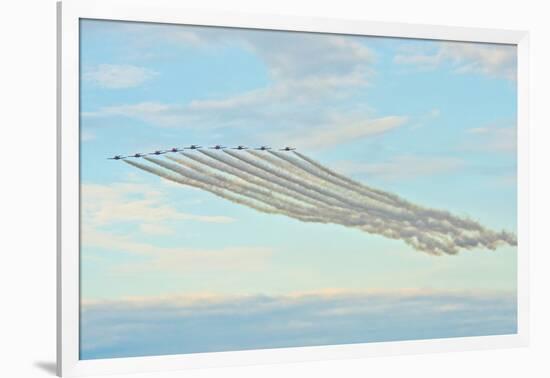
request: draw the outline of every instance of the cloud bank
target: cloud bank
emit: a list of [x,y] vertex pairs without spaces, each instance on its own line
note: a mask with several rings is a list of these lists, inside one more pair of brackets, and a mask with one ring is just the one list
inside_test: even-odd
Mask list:
[[99,301],[83,303],[81,319],[81,340],[80,359],[90,359],[225,351],[391,341],[510,334],[517,333],[516,297],[511,293],[489,293],[449,292],[414,290],[354,292],[339,290],[274,296],[270,295],[249,295],[226,297],[214,295],[194,295],[153,298],[131,298],[119,301]]

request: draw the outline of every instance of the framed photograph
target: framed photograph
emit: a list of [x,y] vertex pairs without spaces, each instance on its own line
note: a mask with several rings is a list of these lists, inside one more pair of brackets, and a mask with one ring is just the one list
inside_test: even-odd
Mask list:
[[174,1],[69,1],[58,4],[58,374],[63,376],[172,370],[190,368],[523,346],[528,340],[527,92],[528,80],[528,37],[527,32],[184,10]]

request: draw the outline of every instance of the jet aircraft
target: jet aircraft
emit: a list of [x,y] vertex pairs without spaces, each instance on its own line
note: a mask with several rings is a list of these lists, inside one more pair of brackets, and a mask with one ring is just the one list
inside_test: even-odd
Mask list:
[[156,151],[146,154],[149,155],[161,155],[169,151],[156,150]]
[[148,154],[142,153],[136,153],[134,154],[127,157],[129,157],[140,158],[147,155]]
[[168,150],[164,151],[165,153],[169,152],[176,153],[182,151],[183,151],[183,149],[175,147],[172,148]]

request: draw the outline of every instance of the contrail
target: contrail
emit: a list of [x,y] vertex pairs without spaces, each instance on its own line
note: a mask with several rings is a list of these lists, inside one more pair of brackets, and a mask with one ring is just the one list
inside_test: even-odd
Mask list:
[[[284,187],[278,187],[269,180],[246,172],[245,170],[233,168],[232,166],[210,159],[205,159],[194,154],[182,152],[181,154],[204,165],[222,172],[238,177],[247,182],[270,190],[274,192],[279,193],[289,198],[299,200],[314,206],[318,205],[322,202],[289,190]],[[168,158],[181,164],[185,164],[185,161],[176,157],[168,156]]]
[[[181,174],[183,173],[187,179],[183,179],[166,172],[150,166],[131,161],[124,161],[129,164],[151,173],[178,183],[192,186],[204,189],[230,201],[248,206],[260,211],[270,213],[279,213],[305,222],[328,223],[337,223],[351,227],[355,227],[370,233],[381,234],[390,238],[399,239],[398,234],[386,228],[383,228],[383,222],[377,219],[372,219],[367,224],[362,220],[354,220],[354,217],[345,218],[339,218],[321,213],[317,210],[313,210],[311,216],[304,215],[304,211],[298,213],[296,208],[283,208],[283,212],[279,211],[273,211],[268,208],[258,206],[249,201],[245,201],[236,197],[232,196],[210,187],[211,181],[207,178],[203,183],[203,179],[171,164],[161,160],[147,157],[145,159],[160,166],[168,168]],[[453,253],[436,241],[425,237],[423,242],[415,241],[423,236],[416,235],[417,236],[405,238],[405,242],[414,247],[418,247],[431,250],[440,253]],[[330,212],[338,214],[339,212],[333,209],[325,208]],[[275,204],[274,206],[281,209],[281,204]],[[266,203],[270,204],[269,199]],[[429,241],[428,245],[425,240]]]
[[277,209],[283,214],[288,216],[297,217],[302,220],[311,218],[313,222],[321,222],[321,219],[309,215],[314,213],[314,209],[309,209],[299,205],[294,204],[291,206],[270,196],[269,192],[259,193],[249,187],[250,186],[236,184],[227,180],[220,180],[215,178],[205,177],[183,168],[183,167],[155,158],[145,157],[145,159],[164,168],[168,169],[181,175],[196,181],[202,182],[208,185],[212,185],[216,187],[221,187],[226,190],[248,197],[271,206]]
[[314,191],[311,191],[301,186],[288,181],[283,180],[278,177],[255,167],[244,164],[237,159],[232,159],[224,157],[223,156],[206,151],[200,150],[200,152],[213,159],[217,160],[234,168],[242,170],[255,176],[259,177],[280,187],[289,189],[295,192],[310,198],[312,198],[321,202],[328,203],[333,206],[338,207],[344,206],[340,202],[330,199],[328,199]]
[[412,214],[409,209],[405,209],[401,206],[396,206],[395,202],[391,201],[375,192],[363,191],[346,184],[345,186],[340,182],[321,172],[301,163],[296,159],[294,159],[282,153],[273,151],[267,151],[271,154],[275,156],[275,158],[253,151],[248,151],[253,155],[270,163],[284,169],[290,170],[307,180],[314,180],[324,186],[333,188],[345,196],[355,198],[359,197],[363,201],[368,200],[370,205],[377,209],[382,209],[388,211],[392,211],[399,210],[398,214],[402,215],[403,209]]
[[[437,236],[431,240],[430,244],[434,247],[437,243],[439,245],[438,249],[447,253],[456,253],[456,248],[449,247],[449,243],[443,244],[438,240],[445,237],[447,234],[452,233],[454,239],[462,246],[470,246],[462,241],[465,239],[470,241],[472,238],[465,236],[453,229],[444,228],[437,224],[433,224],[429,225],[423,224],[424,230],[421,230],[421,234],[415,236],[415,240],[427,240],[425,237],[427,231],[443,231],[442,235]],[[349,222],[345,219],[351,216],[356,216],[348,212],[347,216],[335,220],[333,216],[332,222],[345,225],[349,225]],[[392,233],[403,234],[403,227],[406,226],[402,224],[396,227],[398,231]],[[206,152],[207,156],[220,159],[217,154]],[[389,228],[389,220],[385,219],[385,227]],[[378,229],[378,234],[386,234],[379,229]],[[335,209],[331,210],[334,214]],[[187,156],[192,156],[191,154],[187,154]],[[361,217],[365,223],[364,218],[365,217]],[[223,161],[228,162],[224,158]],[[199,160],[204,161],[204,158]],[[219,169],[223,168],[217,167]]]
[[375,193],[387,198],[396,204],[406,209],[409,209],[424,216],[432,217],[440,220],[444,219],[456,226],[472,230],[485,231],[483,227],[479,223],[469,219],[460,218],[453,216],[448,211],[435,210],[421,207],[413,204],[405,200],[394,194],[375,189],[351,179],[332,170],[326,167],[312,159],[296,151],[293,151],[294,154],[314,167],[330,176],[338,179],[342,182],[349,184],[367,195],[371,192]]
[[[477,236],[476,240],[484,246],[491,249],[495,248],[495,240],[499,240],[497,244],[505,240],[514,246],[514,240],[504,234],[497,234],[492,231],[487,230],[477,223],[464,219],[453,217],[450,213],[429,209],[423,209],[400,199],[403,205],[401,211],[413,211],[421,209],[414,214],[402,213],[398,215],[401,221],[405,220],[414,226],[424,228],[431,232],[438,231],[442,231],[445,235],[453,237],[460,246],[466,248],[472,248],[476,247],[465,233],[474,231],[482,235]],[[395,214],[381,214],[379,209],[373,209],[365,203],[355,203],[334,193],[330,193],[324,188],[316,191],[337,199],[353,209],[358,207],[377,215],[395,217]],[[230,151],[223,151],[228,154],[260,169],[284,178],[289,182],[293,182],[296,178],[291,177],[287,174],[283,174],[265,166]],[[433,216],[437,216],[436,222],[431,222],[425,216]],[[297,183],[310,189],[310,183],[298,182]],[[394,195],[389,194],[389,197],[400,198]]]
[[[287,162],[291,165],[313,176],[337,186],[345,188],[354,192],[391,206],[396,204],[395,198],[390,194],[365,186],[360,189],[346,181],[340,180],[336,176],[328,174],[324,169],[319,169],[317,165],[309,164],[302,164],[298,159],[293,159],[285,154],[273,151],[268,151],[278,158]],[[314,162],[311,158],[310,161]],[[330,170],[323,167],[328,171]]]
[[[339,203],[352,210],[360,209],[369,214],[386,218],[393,218],[398,217],[403,221],[405,221],[417,228],[426,228],[426,222],[408,209],[406,208],[390,208],[384,205],[377,204],[370,201],[362,201],[351,195],[344,194],[340,191],[335,192],[331,191],[329,187],[315,188],[311,182],[305,182],[298,180],[287,172],[281,172],[273,169],[273,167],[269,167],[252,161],[248,158],[241,156],[235,152],[227,151],[223,151],[232,156],[246,163],[282,178],[292,183],[296,183],[308,189],[312,189],[325,196],[325,198],[329,197],[338,201]],[[450,227],[445,227],[445,224],[438,224],[428,228],[433,231],[435,227],[447,233],[456,233],[454,228]]]
[[368,186],[351,179],[332,170],[326,167],[312,159],[302,154],[297,151],[292,151],[294,154],[318,169],[323,172],[327,173],[328,175],[336,178],[343,182],[350,184],[356,187],[365,189],[371,192],[376,193],[391,200],[399,203],[403,200],[396,195],[379,190]]
[[168,172],[143,164],[129,160],[122,160],[126,163],[142,170],[176,183],[197,188],[210,192],[215,195],[235,203],[247,206],[261,212],[271,214],[277,214],[279,212],[269,207],[258,205],[253,202],[234,196],[216,188],[194,180],[189,179],[185,179],[180,176],[173,175]]
[[[456,242],[458,246],[466,248],[472,248],[479,245],[475,243],[480,242],[479,246],[484,246],[493,249],[500,243],[512,245],[517,245],[517,240],[515,235],[504,231],[497,233],[486,229],[479,223],[467,218],[458,218],[447,211],[437,210],[421,207],[405,200],[396,195],[373,188],[357,182],[330,169],[324,166],[312,159],[294,150],[294,154],[321,171],[340,179],[354,186],[363,191],[373,191],[378,194],[382,194],[388,198],[392,199],[398,207],[409,211],[413,214],[417,222],[428,222],[430,228],[439,230],[446,233],[450,232],[457,236]],[[476,232],[480,234],[477,238],[469,237],[461,231]],[[280,156],[284,154],[274,152],[275,156]],[[445,226],[449,223],[451,227]]]
[[167,155],[171,161],[149,157],[144,158],[156,166],[151,166],[128,160],[123,160],[130,165],[175,182],[205,190],[217,196],[267,214],[281,214],[304,222],[331,223],[358,229],[362,231],[404,241],[415,249],[435,255],[455,254],[464,249],[483,248],[494,249],[501,245],[517,245],[515,234],[504,231],[498,233],[487,229],[477,222],[467,218],[459,218],[446,211],[425,208],[411,203],[394,194],[370,187],[337,173],[308,157],[295,151],[293,156],[271,151],[269,155],[247,150],[246,156],[232,151],[223,150],[225,155],[198,149],[207,158],[191,153],[180,153],[185,159]]
[[[343,213],[341,210],[332,208],[325,204],[318,202],[318,209],[323,211],[317,212],[311,209],[310,211],[322,217],[327,222],[338,223],[355,227],[360,226],[361,229],[366,230],[368,226],[366,226],[373,218],[367,218],[362,214],[350,214],[349,211]],[[182,153],[183,155],[219,170],[224,171],[228,168],[191,154]],[[190,164],[181,159],[174,157],[168,156],[168,159],[185,164]],[[266,184],[270,184],[268,182],[255,181],[255,184],[264,186]],[[384,233],[380,228],[376,229],[376,233]],[[372,225],[367,229],[373,231]],[[273,188],[273,190],[280,190],[280,188]],[[237,173],[238,171],[232,173]]]
[[289,174],[257,162],[239,154],[231,151],[223,150],[223,151],[231,156],[257,168],[276,176],[284,180],[289,183],[297,184],[311,191],[314,191],[320,194],[326,198],[331,198],[346,207],[354,209],[359,208],[367,212],[371,212],[380,215],[380,209],[376,207],[370,206],[367,203],[354,201],[352,198],[348,198],[339,194],[339,193],[332,192],[327,188],[316,186],[309,182],[296,180],[296,178]]

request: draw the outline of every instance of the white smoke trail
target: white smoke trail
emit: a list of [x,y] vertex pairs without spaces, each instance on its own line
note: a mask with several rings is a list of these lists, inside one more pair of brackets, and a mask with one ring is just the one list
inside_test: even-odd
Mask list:
[[[129,164],[156,175],[181,184],[188,185],[203,189],[230,201],[250,207],[262,212],[282,214],[305,222],[328,223],[336,223],[351,227],[355,227],[367,232],[371,233],[384,235],[390,238],[399,239],[398,233],[394,232],[387,228],[388,225],[377,219],[369,219],[366,225],[365,220],[357,219],[334,209],[326,208],[324,213],[316,209],[310,212],[313,215],[304,215],[303,211],[297,211],[296,207],[287,208],[282,210],[280,204],[273,204],[279,211],[264,207],[259,206],[253,203],[228,194],[221,190],[211,187],[212,181],[190,173],[162,160],[147,157],[145,159],[153,163],[176,172],[184,178],[173,175],[163,170],[136,162],[124,160]],[[431,246],[439,244],[432,239],[429,244],[415,241],[423,235],[410,236],[403,240],[412,246],[426,249],[430,248],[430,253],[436,254],[441,253],[436,248]],[[267,198],[266,203],[273,205]]]
[[397,205],[405,209],[409,209],[417,214],[434,218],[440,220],[440,221],[445,220],[454,225],[459,227],[482,232],[486,230],[479,223],[467,218],[459,218],[446,211],[437,210],[421,207],[413,204],[405,200],[394,194],[382,191],[368,186],[351,179],[332,170],[326,167],[312,159],[296,151],[293,151],[295,155],[308,163],[320,171],[341,181],[351,185],[367,195],[372,192],[387,198],[392,201]]
[[396,205],[396,201],[387,193],[383,194],[379,191],[369,187],[364,187],[359,189],[354,185],[352,185],[346,181],[340,180],[336,177],[327,173],[327,172],[309,164],[303,164],[300,160],[294,159],[286,154],[274,151],[268,151],[273,155],[280,159],[285,161],[296,168],[308,173],[313,176],[339,187],[344,188],[355,193],[362,195],[390,206]]
[[[364,192],[373,191],[395,201],[396,206],[398,206],[412,214],[412,221],[416,226],[454,235],[456,244],[461,247],[466,248],[473,248],[479,246],[484,246],[494,250],[499,243],[513,245],[517,245],[517,240],[513,234],[503,231],[499,233],[486,229],[479,223],[467,218],[459,218],[446,211],[431,209],[418,206],[402,199],[396,195],[378,190],[355,181],[337,173],[324,166],[312,159],[298,152],[294,151],[295,155],[299,157],[321,171],[340,179],[350,184],[354,184],[358,189]],[[290,159],[283,155],[289,163],[293,163],[296,159]],[[464,233],[465,231],[477,235],[474,237]],[[281,153],[274,153],[276,156],[281,157]],[[411,217],[407,215],[407,220],[411,222]]]
[[[370,200],[379,198],[378,194],[368,193],[367,197],[363,199],[362,205],[368,204],[369,210],[391,217],[398,217],[403,221],[415,227],[433,232],[440,232],[446,234],[452,234],[458,238],[464,238],[462,235],[462,230],[458,231],[456,227],[448,222],[448,219],[441,219],[441,214],[436,211],[413,206],[398,206],[394,203],[390,208],[386,200],[384,204],[370,202]],[[305,173],[317,178],[326,186],[330,186],[337,185],[337,181],[331,179],[321,171],[311,167],[305,166],[297,160],[278,152],[268,151],[281,160],[295,168],[302,169]],[[346,185],[336,189],[341,193],[339,194],[357,200],[358,191]],[[492,236],[491,232],[478,227],[476,231],[487,233]],[[426,215],[435,214],[439,215],[439,219],[435,220]],[[267,161],[273,160],[259,154],[255,155]],[[350,189],[350,191],[345,190]]]
[[142,170],[176,183],[201,189],[205,190],[217,196],[238,204],[243,205],[264,213],[273,214],[279,213],[277,210],[269,207],[259,205],[251,201],[239,198],[238,196],[234,196],[224,191],[206,184],[190,179],[186,179],[181,176],[177,176],[173,175],[168,172],[158,169],[157,168],[129,160],[122,160],[126,163]]
[[[352,209],[348,209],[346,214],[337,214],[337,208],[329,208],[327,204],[319,204],[325,211],[325,213],[317,214],[333,223],[337,223],[349,226],[355,226],[362,225],[361,229],[366,230],[368,224],[370,224],[369,228],[370,232],[374,232],[385,235],[389,237],[401,234],[401,238],[405,240],[405,235],[403,235],[406,225],[400,224],[390,226],[391,220],[387,219],[380,223],[374,224],[378,227],[374,230],[372,223],[375,219],[373,216],[365,216],[365,213],[357,213]],[[437,245],[438,250],[448,253],[457,253],[455,251],[446,240],[441,241],[440,239],[445,239],[445,235],[432,236],[430,243],[433,247]],[[415,235],[408,235],[409,244],[417,246],[421,244],[418,240],[422,240],[427,241],[426,235],[426,231],[415,229]],[[205,164],[212,165],[212,163],[191,154],[183,154]],[[229,162],[213,152],[203,152],[214,159],[221,159],[225,162]],[[228,168],[214,163],[215,168],[224,171]],[[280,188],[272,188],[272,190],[277,190]],[[382,223],[385,227],[379,227]],[[414,229],[414,227],[409,227],[409,229]],[[415,242],[409,242],[413,239]],[[331,214],[327,215],[326,211]]]
[[[268,180],[264,178],[256,176],[241,169],[236,169],[229,165],[223,164],[216,160],[203,158],[194,154],[182,152],[181,154],[186,157],[211,168],[239,178],[251,184],[268,189],[274,193],[280,194],[288,198],[298,200],[306,203],[310,205],[317,206],[321,204],[321,202],[306,196],[304,196],[283,187],[278,187]],[[182,164],[186,164],[185,160],[180,159],[176,157],[168,156],[168,158]]]
[[[425,230],[424,235],[438,233],[440,234],[435,236],[437,239],[449,237],[460,247],[470,249],[478,246],[482,246],[493,249],[500,244],[506,244],[515,245],[515,239],[513,235],[505,232],[497,233],[484,228],[476,222],[454,217],[450,213],[436,210],[421,208],[406,202],[403,202],[409,206],[403,207],[404,211],[421,210],[412,214],[402,213],[398,215],[389,213],[380,213],[378,209],[369,208],[366,203],[352,203],[347,199],[332,193],[328,194],[333,198],[337,197],[342,202],[346,203],[351,210],[359,208],[366,211],[371,216],[382,216],[388,221],[397,217],[404,227],[408,225]],[[296,177],[291,178],[287,175],[275,172],[270,168],[245,158],[241,156],[241,160],[254,166],[281,177],[285,177],[289,182]],[[224,151],[233,157],[240,158],[238,154],[228,151]],[[310,189],[310,185],[302,182],[297,183]],[[431,219],[426,216],[432,216],[437,215],[437,219]],[[326,187],[321,193],[327,194]],[[389,194],[390,197],[399,198],[399,197]]]
[[321,222],[325,223],[328,222],[315,216],[315,209],[309,208],[295,204],[288,204],[275,198],[266,191],[260,191],[250,187],[249,185],[237,184],[226,179],[220,180],[219,178],[202,176],[186,169],[178,165],[174,164],[155,158],[145,157],[145,159],[162,167],[177,173],[185,177],[217,187],[220,187],[228,191],[251,198],[255,200],[269,205],[279,210],[282,214],[302,220],[308,220],[314,222]]
[[205,190],[230,201],[267,213],[284,215],[305,222],[332,223],[359,229],[366,232],[404,241],[415,249],[436,255],[457,253],[462,249],[481,247],[492,249],[504,244],[517,245],[516,235],[504,231],[496,233],[469,219],[456,217],[448,212],[421,207],[404,200],[393,194],[371,188],[332,171],[304,155],[295,153],[301,160],[275,152],[270,155],[263,155],[254,151],[248,151],[248,157],[232,151],[223,151],[225,155],[203,150],[199,150],[207,159],[192,153],[182,153],[187,159],[168,157],[173,163],[164,160],[146,157],[148,161],[165,169],[160,169],[132,161],[124,160],[128,164],[173,181]]
[[237,169],[263,179],[282,188],[286,188],[302,195],[316,200],[321,202],[328,203],[333,206],[338,207],[342,207],[342,204],[332,199],[328,199],[321,195],[313,191],[308,190],[301,186],[291,182],[283,180],[276,176],[270,174],[253,166],[247,165],[236,159],[231,159],[227,157],[207,151],[200,150],[200,152],[213,159]]
[[[407,222],[414,227],[427,229],[423,219],[419,219],[414,213],[402,208],[391,208],[368,201],[357,200],[354,196],[344,194],[340,191],[331,191],[329,187],[325,186],[321,187],[316,187],[309,181],[300,180],[286,172],[284,172],[254,161],[237,153],[229,151],[223,151],[228,154],[248,164],[263,170],[269,173],[282,178],[291,183],[299,185],[306,188],[317,192],[326,198],[330,198],[339,202],[338,206],[344,206],[351,210],[360,210],[368,215],[381,217],[387,219],[393,219],[398,218],[403,222]],[[447,233],[452,232],[456,229],[449,227],[445,228],[445,224],[440,224],[436,226],[442,229]],[[433,226],[427,230],[435,231]]]
[[294,176],[253,160],[245,156],[231,151],[223,150],[227,154],[248,164],[280,178],[284,180],[288,183],[297,184],[307,189],[318,193],[326,198],[331,198],[339,203],[339,204],[351,209],[361,208],[363,210],[370,213],[370,212],[379,215],[379,209],[375,208],[364,203],[355,201],[350,198],[346,197],[334,192],[327,190],[328,188],[316,186],[307,181],[303,181],[297,180]]

